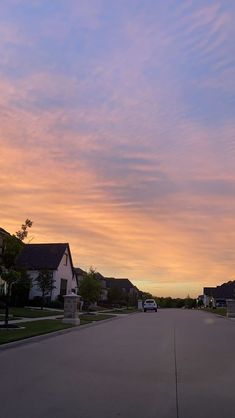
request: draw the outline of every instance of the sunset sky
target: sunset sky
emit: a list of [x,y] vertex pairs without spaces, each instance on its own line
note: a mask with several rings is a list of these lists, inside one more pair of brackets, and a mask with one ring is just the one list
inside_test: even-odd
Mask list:
[[87,269],[92,265],[105,276],[127,277],[142,290],[161,296],[196,296],[202,293],[202,287],[216,285],[235,278],[235,0],[50,0],[2,0],[0,4],[0,213],[0,226],[13,234],[27,217],[35,221],[30,236],[32,243],[49,242],[69,242],[75,266]]

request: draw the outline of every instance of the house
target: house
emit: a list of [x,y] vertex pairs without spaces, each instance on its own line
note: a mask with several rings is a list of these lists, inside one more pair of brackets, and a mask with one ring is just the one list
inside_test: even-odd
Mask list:
[[86,271],[85,271],[78,267],[74,267],[74,271],[76,276],[77,285],[78,287],[78,294],[79,292],[79,288],[82,281],[86,275],[87,274]]
[[96,274],[96,279],[100,282],[101,286],[101,291],[100,298],[99,302],[106,302],[108,299],[108,291],[105,277],[101,274],[98,271]]
[[37,296],[40,296],[41,294],[37,287],[35,280],[39,274],[40,271],[47,270],[51,272],[54,282],[55,289],[53,289],[49,298],[53,301],[60,295],[62,296],[72,291],[76,292],[77,288],[77,283],[70,250],[68,243],[51,243],[49,244],[28,244],[24,246],[17,258],[15,264],[16,269],[21,270],[26,270],[32,279],[32,288],[30,292],[29,298],[32,299]]
[[[101,286],[101,291],[100,300],[97,302],[102,302],[107,301],[108,297],[108,290],[106,287],[106,280],[104,276],[100,273],[99,272],[95,272],[95,278],[100,282]],[[78,286],[78,294],[79,292],[79,288],[82,281],[86,276],[87,274],[87,272],[78,267],[77,266],[74,270],[76,275]]]
[[215,306],[215,292],[216,288],[214,287],[204,287],[203,292],[203,303],[205,307],[214,306]]
[[204,290],[203,294],[204,298],[204,306],[206,307],[211,305],[213,307],[226,307],[227,300],[235,299],[235,281],[230,281],[228,282],[216,287],[205,287]]
[[2,228],[0,228],[0,264],[1,266],[3,252],[4,250],[4,240],[7,236],[11,236],[10,235],[7,231]]
[[125,278],[105,278],[106,282],[106,285],[108,290],[112,288],[120,289],[122,291],[123,295],[127,297],[134,302],[137,301],[137,300],[139,296],[139,291],[137,287],[133,285],[129,279]]

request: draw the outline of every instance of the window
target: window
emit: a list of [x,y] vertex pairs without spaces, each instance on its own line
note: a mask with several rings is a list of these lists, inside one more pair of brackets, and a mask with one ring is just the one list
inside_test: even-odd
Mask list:
[[60,286],[60,295],[66,295],[67,291],[67,280],[65,279],[61,279]]
[[64,254],[64,265],[67,266],[68,262],[68,254]]

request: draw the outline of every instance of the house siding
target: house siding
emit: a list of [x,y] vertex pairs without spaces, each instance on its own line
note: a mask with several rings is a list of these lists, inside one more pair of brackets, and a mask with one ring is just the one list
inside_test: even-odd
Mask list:
[[[51,296],[51,300],[53,301],[57,299],[57,298],[60,294],[60,287],[61,279],[63,279],[67,280],[67,293],[69,293],[74,289],[76,290],[77,288],[75,275],[73,273],[73,269],[71,264],[69,254],[67,249],[64,254],[58,267],[58,269],[53,271],[53,276],[55,289],[53,289]],[[32,288],[30,292],[29,298],[32,299],[37,296],[41,296],[41,294],[37,287],[35,279],[36,279],[39,273],[39,271],[28,271],[29,274],[32,279]],[[67,255],[67,265],[63,265],[65,264],[65,255]]]

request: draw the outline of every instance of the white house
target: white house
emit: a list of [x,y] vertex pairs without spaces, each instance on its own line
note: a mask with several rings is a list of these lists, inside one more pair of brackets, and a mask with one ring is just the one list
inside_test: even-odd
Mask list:
[[36,296],[42,296],[35,281],[36,278],[39,274],[39,272],[45,270],[50,271],[53,277],[55,289],[51,293],[50,298],[53,302],[60,295],[64,295],[72,291],[76,293],[77,289],[77,283],[70,250],[68,243],[54,243],[50,244],[29,244],[25,245],[16,260],[16,268],[20,270],[26,270],[32,279],[32,288],[30,292],[29,298],[32,299]]

